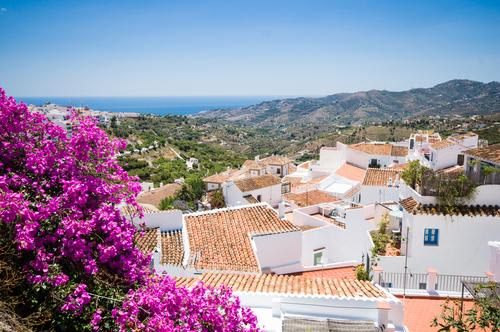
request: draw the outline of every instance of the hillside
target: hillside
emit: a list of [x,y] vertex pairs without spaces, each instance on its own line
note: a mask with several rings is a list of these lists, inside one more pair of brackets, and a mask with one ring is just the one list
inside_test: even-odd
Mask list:
[[320,124],[326,121],[341,125],[345,125],[396,120],[401,120],[429,115],[470,115],[477,114],[486,115],[495,113],[500,111],[500,82],[483,83],[467,80],[452,80],[429,88],[420,88],[397,92],[378,90],[350,93],[341,93],[318,98],[296,98],[273,100],[242,108],[213,110],[200,115],[200,117],[222,119],[243,124],[250,124],[266,127],[299,124]]

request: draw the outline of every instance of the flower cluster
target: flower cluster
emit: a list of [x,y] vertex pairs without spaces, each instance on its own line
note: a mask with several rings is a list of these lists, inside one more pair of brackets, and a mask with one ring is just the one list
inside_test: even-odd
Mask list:
[[[0,88],[0,229],[2,238],[11,240],[21,254],[19,265],[30,283],[54,293],[45,300],[56,299],[61,312],[79,318],[74,321],[84,322],[83,329],[160,330],[256,330],[255,316],[247,309],[241,308],[238,300],[226,289],[209,289],[200,285],[191,289],[177,288],[171,278],[152,275],[149,266],[150,258],[141,253],[134,244],[135,226],[121,214],[118,205],[124,202],[135,206],[139,214],[141,210],[135,200],[141,186],[120,167],[115,154],[126,146],[123,141],[110,139],[91,117],[82,116],[73,110],[67,114],[72,126],[71,134],[48,120],[43,114],[30,111],[26,105],[17,102]],[[97,303],[98,298],[106,299],[111,294],[113,302]],[[75,325],[70,330],[79,330],[82,325]],[[105,282],[100,284],[100,275],[105,276]]]
[[75,265],[83,268],[88,275],[94,275],[102,268],[126,276],[130,282],[137,282],[146,275],[148,258],[133,246],[135,227],[122,216],[116,205],[123,201],[133,204],[140,187],[119,165],[114,155],[125,146],[122,141],[110,140],[104,131],[100,130],[92,118],[80,116],[75,112],[69,114],[73,124],[71,137],[62,128],[47,120],[44,115],[32,112],[23,104],[18,104],[2,90],[0,94],[0,219],[5,223],[14,223],[16,245],[19,250],[29,254],[30,280],[36,283],[48,282],[57,287],[68,281],[68,269]]
[[[113,316],[118,324],[120,331],[138,330],[151,332],[156,331],[258,331],[255,315],[248,309],[240,307],[239,298],[233,297],[230,289],[223,287],[216,289],[210,289],[199,283],[191,289],[183,288],[177,288],[174,281],[169,276],[151,276],[144,286],[136,290],[130,290],[121,308],[113,309]],[[143,320],[144,315],[148,316],[148,320]]]

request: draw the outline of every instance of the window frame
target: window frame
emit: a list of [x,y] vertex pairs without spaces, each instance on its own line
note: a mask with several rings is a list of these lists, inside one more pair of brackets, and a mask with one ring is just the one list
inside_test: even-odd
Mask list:
[[424,228],[424,246],[439,246],[439,229],[437,228]]

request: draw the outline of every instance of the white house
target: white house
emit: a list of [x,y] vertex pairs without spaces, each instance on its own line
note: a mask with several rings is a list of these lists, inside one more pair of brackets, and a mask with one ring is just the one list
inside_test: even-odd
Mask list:
[[[292,272],[318,270],[321,266],[313,265],[315,261],[327,267],[344,265],[330,263],[352,259],[359,263],[360,257],[349,257],[350,253],[330,251],[331,241],[324,241],[326,248],[313,248],[318,237],[331,232],[330,227],[336,228],[341,232],[335,236],[345,244],[349,239],[349,228],[354,232],[358,225],[350,221],[350,214],[361,214],[362,208],[351,209],[351,205],[324,206],[331,211],[335,210],[339,218],[346,219],[346,228],[338,227],[333,217],[326,221],[309,214],[297,215],[298,225],[279,216],[268,204],[256,204],[181,215],[180,211],[169,211],[146,213],[143,220],[148,230],[137,235],[136,241],[138,248],[148,253],[153,252],[153,266],[158,273],[166,272],[175,278],[179,286],[191,287],[200,280],[209,286],[224,285],[231,288],[240,299],[243,306],[251,308],[257,316],[261,328],[270,331],[289,331],[291,319],[321,319],[346,326],[378,329],[384,327],[386,331],[405,331],[403,320],[403,307],[400,301],[383,288],[369,281],[284,275]],[[324,250],[325,256],[320,258],[316,249]],[[316,231],[305,224],[317,223]]]
[[500,144],[498,144],[469,150],[464,152],[464,170],[468,177],[478,184],[500,184]]
[[[489,269],[488,262],[490,252],[488,241],[496,241],[500,239],[500,207],[491,205],[465,205],[455,207],[455,211],[450,213],[439,205],[422,203],[410,196],[399,203],[404,208],[400,232],[404,239],[401,244],[401,256],[383,256],[379,258],[379,264],[385,272],[402,273],[406,262],[410,272],[419,274],[426,273],[429,268],[436,270],[438,274],[449,275],[474,276],[484,276]],[[500,186],[490,186],[486,188],[491,194],[495,191],[498,198]]]
[[389,201],[399,201],[401,190],[400,170],[388,169],[381,169],[369,168],[367,170],[361,186],[361,190],[358,194],[356,201],[363,205],[378,203]]
[[275,208],[281,200],[282,192],[282,183],[279,177],[269,174],[264,175],[249,177],[225,183],[222,185],[224,198],[227,205],[230,206],[244,205],[249,203],[266,202]]
[[[462,153],[468,149],[475,148],[478,146],[478,138],[477,134],[471,133],[467,133],[467,134],[451,136],[444,140],[432,139],[418,141],[416,140],[408,156],[408,160],[419,160],[421,164],[436,171],[451,167],[457,165],[461,157]],[[414,140],[410,137],[410,144]]]
[[216,190],[221,189],[223,184],[227,182],[242,178],[246,176],[244,171],[235,169],[228,168],[225,172],[217,173],[206,177],[202,180],[205,183],[207,192]]
[[247,171],[249,176],[259,176],[265,174],[272,174],[281,177],[283,177],[291,173],[294,169],[293,161],[289,158],[282,156],[272,155],[265,158],[260,159],[257,155],[254,160],[248,160],[243,163],[242,168]]
[[365,142],[348,145],[338,142],[336,147],[345,151],[345,161],[348,163],[365,169],[369,167],[378,167],[385,168],[395,164],[400,164],[405,163],[408,152],[408,148],[405,146],[389,143],[373,142]]

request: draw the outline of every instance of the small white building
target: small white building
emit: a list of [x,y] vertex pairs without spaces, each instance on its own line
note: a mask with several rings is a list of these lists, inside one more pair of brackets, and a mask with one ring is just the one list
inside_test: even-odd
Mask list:
[[265,202],[274,207],[276,207],[282,199],[282,187],[283,185],[279,177],[269,174],[258,176],[254,176],[227,182],[222,185],[224,198],[227,205],[232,206],[244,205],[250,203]]
[[[431,268],[439,274],[448,275],[475,276],[484,276],[489,269],[488,260],[490,253],[488,242],[500,240],[500,207],[491,205],[465,205],[455,207],[455,212],[450,213],[438,205],[429,203],[421,203],[411,196],[399,202],[404,209],[400,233],[405,240],[401,242],[401,254],[397,256],[379,256],[379,264],[385,272],[402,273],[406,262],[410,272],[420,274],[425,273]],[[500,186],[490,186],[485,189],[492,193],[496,191],[498,197]]]
[[399,201],[401,190],[400,170],[388,169],[381,169],[369,168],[366,172],[364,179],[362,183],[360,192],[355,200],[363,205],[385,202],[386,201]]
[[283,177],[291,173],[294,168],[293,161],[289,158],[282,156],[272,155],[265,158],[260,159],[257,155],[254,160],[248,160],[243,163],[242,168],[247,172],[249,176],[260,176],[266,174],[270,174],[278,176]]

